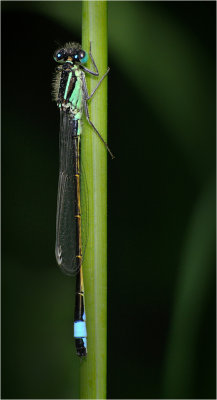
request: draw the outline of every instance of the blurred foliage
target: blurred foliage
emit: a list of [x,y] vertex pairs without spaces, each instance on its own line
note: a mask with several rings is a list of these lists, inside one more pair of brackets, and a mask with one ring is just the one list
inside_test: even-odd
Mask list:
[[[109,65],[111,69],[109,80],[109,144],[116,157],[115,161],[109,161],[108,212],[108,398],[215,398],[215,108],[215,30],[216,2],[109,2]],[[54,256],[56,196],[58,173],[58,134],[59,116],[50,94],[52,76],[55,66],[51,58],[55,48],[69,40],[81,41],[81,2],[2,2],[2,221],[3,225],[2,256],[2,398],[76,398],[78,394],[78,371],[80,361],[76,358],[72,336],[73,300],[74,281],[62,275],[57,269]]]

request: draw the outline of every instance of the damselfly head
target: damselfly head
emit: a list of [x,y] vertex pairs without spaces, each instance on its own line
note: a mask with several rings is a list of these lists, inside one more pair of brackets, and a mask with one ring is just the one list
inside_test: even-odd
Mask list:
[[64,47],[55,51],[54,56],[54,60],[57,62],[62,64],[67,61],[82,63],[82,64],[86,63],[88,58],[88,54],[83,50],[81,48],[80,44],[72,42],[73,43],[66,43]]

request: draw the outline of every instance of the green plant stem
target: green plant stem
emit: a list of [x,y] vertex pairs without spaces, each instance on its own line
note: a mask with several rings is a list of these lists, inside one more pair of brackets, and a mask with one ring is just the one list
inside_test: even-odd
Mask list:
[[[89,227],[87,248],[85,254],[84,269],[85,300],[87,320],[88,344],[88,352],[86,360],[81,363],[80,376],[80,397],[96,399],[101,398],[106,398],[107,330],[107,152],[105,147],[96,134],[86,121],[84,121],[82,137],[81,152],[81,158],[86,174],[88,193]],[[99,71],[101,77],[107,69],[107,5],[105,1],[84,1],[82,11],[82,48],[89,52],[90,42],[92,46],[91,51]],[[107,77],[100,86],[89,103],[90,118],[105,140],[107,139],[106,133],[107,125]],[[99,78],[86,74],[89,94],[96,86]],[[89,60],[87,67],[93,70],[93,66]]]

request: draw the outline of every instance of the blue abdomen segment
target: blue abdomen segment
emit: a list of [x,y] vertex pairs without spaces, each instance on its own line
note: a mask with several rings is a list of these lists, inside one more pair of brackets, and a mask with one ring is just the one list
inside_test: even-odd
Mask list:
[[82,338],[87,337],[86,322],[84,321],[75,321],[74,324],[74,337],[77,338]]
[[[87,355],[87,338],[86,321],[84,320],[79,320],[74,322],[74,334],[75,342],[77,353],[78,356],[83,357]],[[83,317],[84,319],[85,317],[85,313]]]
[[83,277],[81,276],[81,282],[80,284],[79,274],[82,275],[83,274],[80,270],[77,276],[76,289],[75,307],[74,322],[74,332],[75,344],[78,356],[82,357],[87,355],[87,339],[86,318],[85,311],[84,294],[83,281]]

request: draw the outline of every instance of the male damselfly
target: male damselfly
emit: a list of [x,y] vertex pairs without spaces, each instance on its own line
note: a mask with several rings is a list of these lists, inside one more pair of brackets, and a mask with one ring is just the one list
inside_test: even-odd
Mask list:
[[83,221],[83,212],[81,209],[81,195],[80,191],[82,180],[84,181],[84,175],[81,171],[80,152],[80,136],[82,132],[81,118],[84,110],[88,122],[92,127],[102,141],[113,158],[112,154],[106,143],[91,121],[89,115],[87,102],[93,95],[102,81],[108,73],[109,68],[100,80],[93,92],[89,96],[86,83],[85,72],[95,76],[99,76],[98,70],[91,53],[91,44],[89,54],[95,71],[92,71],[84,66],[88,58],[87,54],[78,43],[73,42],[71,43],[66,43],[64,47],[58,50],[54,54],[54,60],[60,64],[57,68],[53,85],[54,91],[54,98],[60,110],[60,135],[59,140],[60,154],[59,177],[57,203],[56,232],[56,244],[55,251],[57,262],[62,271],[68,275],[76,275],[76,284],[74,322],[74,331],[75,343],[78,356],[87,356],[87,337],[84,292],[83,273],[82,264],[84,253],[85,241],[82,229],[81,217]]

